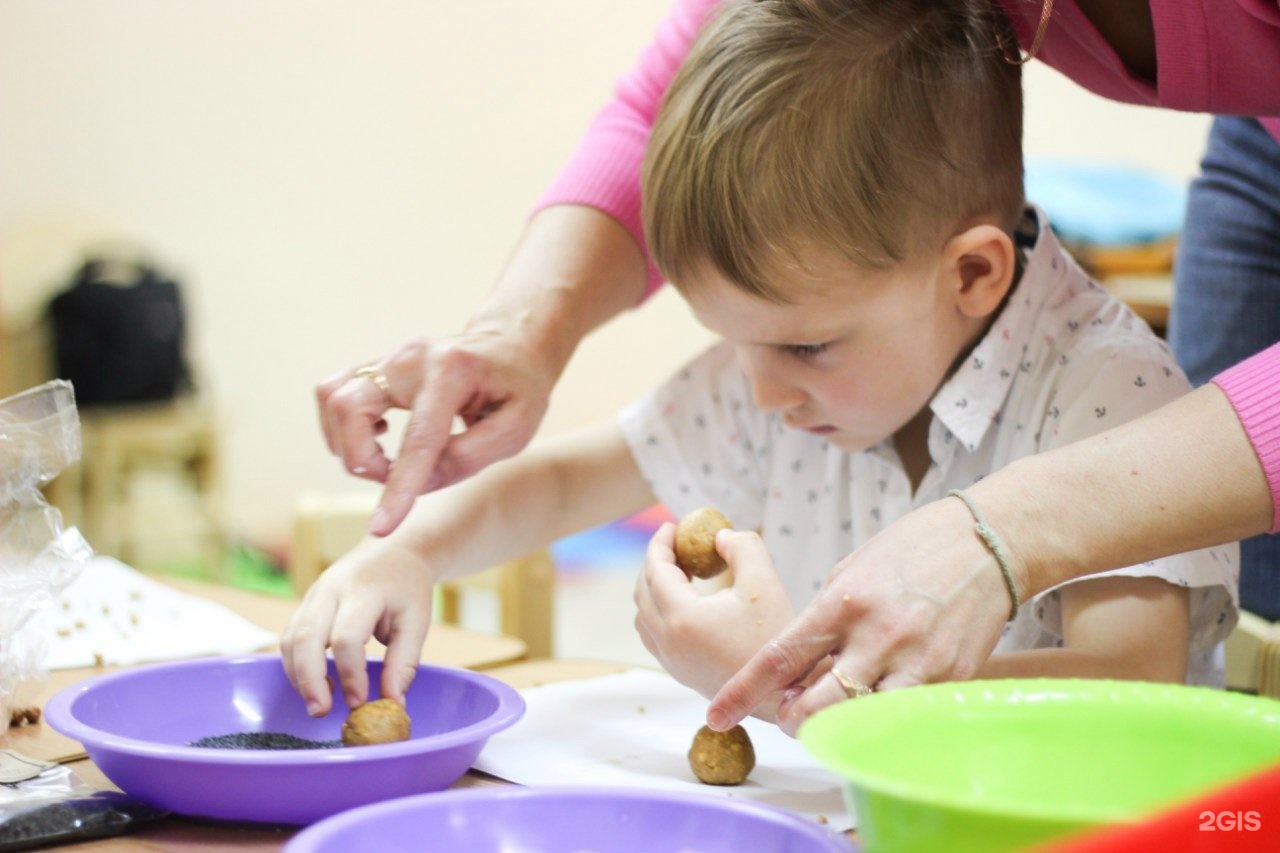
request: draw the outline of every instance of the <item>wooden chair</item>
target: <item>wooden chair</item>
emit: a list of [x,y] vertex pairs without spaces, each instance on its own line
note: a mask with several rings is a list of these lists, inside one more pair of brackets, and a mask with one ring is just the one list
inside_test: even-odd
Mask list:
[[1249,611],[1240,610],[1237,626],[1225,641],[1226,688],[1280,699],[1280,622],[1271,622]]
[[78,473],[81,523],[94,548],[134,566],[146,565],[148,542],[157,538],[156,522],[129,492],[145,470],[173,471],[179,481],[186,483],[194,500],[188,526],[182,538],[196,542],[210,578],[226,581],[227,543],[217,476],[218,431],[215,417],[203,398],[182,396],[171,401],[85,408],[80,411],[83,457]]
[[1112,295],[1124,302],[1158,334],[1166,335],[1173,294],[1173,265],[1177,242],[1175,238],[1148,245],[1121,247],[1076,246],[1071,248],[1079,261]]
[[[552,652],[555,567],[549,551],[543,550],[472,575],[440,585],[440,619],[447,624],[459,624],[461,597],[466,590],[485,589],[496,595],[500,610],[500,631],[525,641],[530,658],[550,657]],[[366,493],[306,492],[299,496],[295,507],[292,544],[288,561],[288,573],[296,591],[303,593],[325,569],[364,537],[377,497]]]
[[[191,556],[186,541],[194,541],[211,577],[221,579],[225,572],[226,536],[216,485],[218,427],[207,399],[189,394],[170,401],[79,408],[83,450],[80,463],[57,476],[46,489],[46,498],[62,512],[64,524],[79,526],[97,552],[117,557],[139,568],[171,561],[156,559],[157,546],[166,542],[168,558],[177,554],[171,520],[182,521],[182,556]],[[87,257],[112,258],[126,262],[146,258],[146,253],[119,224],[79,212],[65,211],[34,217],[0,231],[0,397],[8,396],[56,377],[52,331],[47,312],[48,302],[69,280]],[[176,483],[194,496],[190,506],[173,507],[173,517],[159,521],[134,499],[136,487],[148,473],[177,473]]]
[[1159,334],[1166,334],[1172,295],[1172,272],[1186,190],[1177,180],[1127,164],[1090,158],[1029,157],[1026,164],[1026,181],[1031,199],[1043,207],[1063,244],[1090,274],[1118,299],[1126,303]]

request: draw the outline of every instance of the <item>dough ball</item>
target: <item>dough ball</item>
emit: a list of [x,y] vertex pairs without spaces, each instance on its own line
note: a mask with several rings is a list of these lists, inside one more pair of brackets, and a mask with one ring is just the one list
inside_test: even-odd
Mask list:
[[755,765],[755,756],[753,746],[745,729],[740,724],[725,732],[717,732],[706,726],[701,727],[695,736],[688,754],[690,765],[696,777],[703,783],[713,785],[738,785],[744,782]]
[[396,742],[408,740],[410,736],[410,719],[404,708],[396,700],[384,698],[362,704],[351,711],[342,729],[342,741],[345,746],[354,746]]
[[714,577],[727,569],[727,564],[717,551],[715,545],[716,533],[722,529],[732,529],[732,523],[721,513],[712,507],[704,507],[692,511],[681,519],[676,529],[675,542],[676,563],[690,576],[705,579]]

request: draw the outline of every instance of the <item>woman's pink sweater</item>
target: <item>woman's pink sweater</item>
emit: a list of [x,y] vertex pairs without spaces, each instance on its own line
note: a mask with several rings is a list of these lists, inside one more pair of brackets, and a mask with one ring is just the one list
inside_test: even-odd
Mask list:
[[1259,459],[1271,490],[1273,501],[1273,521],[1271,532],[1280,531],[1280,344],[1276,344],[1216,376],[1212,381],[1225,393],[1236,412]]
[[[1072,0],[1055,0],[1052,19],[1037,57],[1088,89],[1112,100],[1190,111],[1255,116],[1274,137],[1280,137],[1280,0],[1149,0],[1157,47],[1158,79],[1154,85],[1133,76]],[[561,203],[592,206],[619,221],[643,249],[640,172],[647,138],[662,97],[698,31],[719,0],[678,0],[633,69],[616,83],[615,99],[598,114],[573,156],[540,200],[537,209]],[[1273,530],[1280,530],[1280,346],[1275,346],[1216,377],[1214,381],[1227,394],[1258,454],[1272,490],[1274,510]],[[1041,16],[1042,0],[1001,0],[1024,46],[1030,42]],[[661,284],[661,276],[649,260],[650,291]]]

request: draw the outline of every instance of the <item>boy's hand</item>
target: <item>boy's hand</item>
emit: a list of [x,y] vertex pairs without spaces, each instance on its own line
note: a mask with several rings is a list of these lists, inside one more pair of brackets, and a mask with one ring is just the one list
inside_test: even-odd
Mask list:
[[373,636],[386,646],[380,695],[403,702],[404,693],[415,675],[431,618],[433,586],[419,556],[387,540],[370,537],[323,572],[307,592],[281,639],[282,660],[289,680],[306,703],[309,715],[320,716],[328,713],[332,705],[331,689],[327,679],[326,649],[332,649],[342,694],[349,708],[366,702],[368,692],[365,644]]
[[[708,594],[701,592],[674,562],[674,525],[666,523],[655,533],[648,546],[645,566],[638,579],[634,597],[637,607],[636,628],[646,647],[677,680],[710,698],[751,656],[790,622],[794,612],[761,539],[755,532],[720,531],[716,540],[717,551],[725,558],[733,575],[732,585]],[[767,716],[771,702],[758,710]]]

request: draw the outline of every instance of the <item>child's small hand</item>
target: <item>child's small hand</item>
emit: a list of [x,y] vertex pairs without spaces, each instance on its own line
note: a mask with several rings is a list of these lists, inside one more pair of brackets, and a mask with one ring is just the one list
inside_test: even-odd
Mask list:
[[393,540],[369,537],[326,570],[310,587],[281,638],[282,661],[290,680],[314,717],[328,713],[332,705],[331,687],[327,679],[326,649],[332,649],[343,697],[350,708],[362,704],[368,697],[365,645],[372,636],[386,645],[380,695],[402,701],[418,664],[432,614],[432,585],[421,556],[394,544]]
[[720,531],[715,546],[728,563],[733,576],[732,585],[708,594],[701,592],[674,562],[674,524],[663,524],[648,544],[645,566],[638,579],[634,597],[637,607],[636,628],[646,647],[677,680],[709,698],[774,635],[788,624],[794,613],[762,540],[755,532]]

